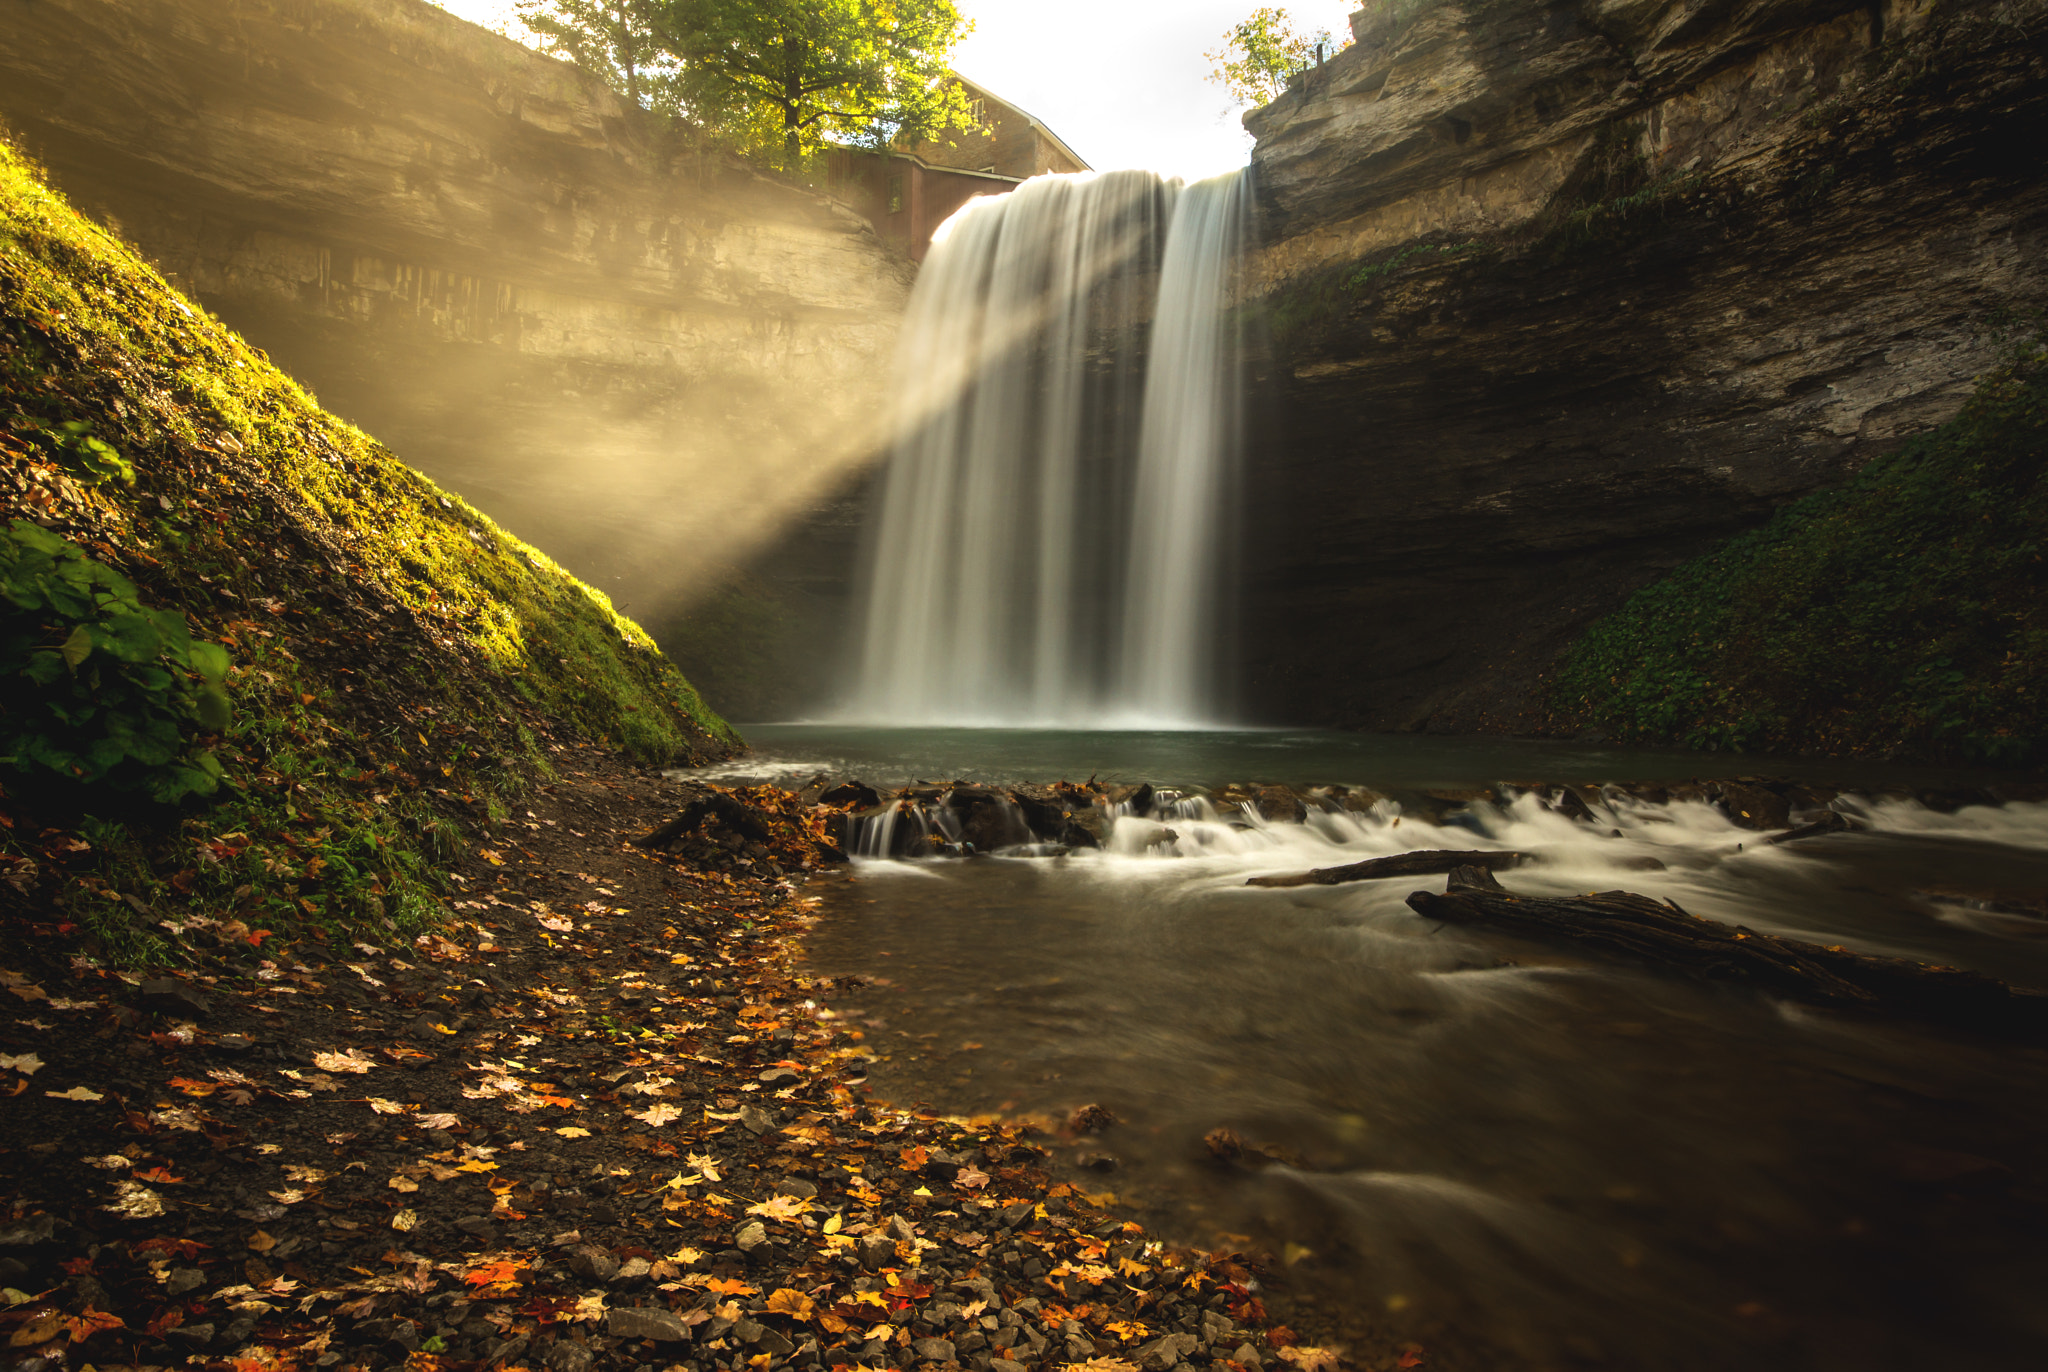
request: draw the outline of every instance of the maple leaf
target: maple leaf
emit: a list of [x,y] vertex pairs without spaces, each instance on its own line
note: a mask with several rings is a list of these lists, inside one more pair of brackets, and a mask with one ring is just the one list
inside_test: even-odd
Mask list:
[[566,1126],[553,1130],[560,1136],[570,1138],[582,1138],[591,1136],[591,1131],[577,1126]]
[[769,1312],[789,1315],[798,1320],[810,1321],[815,1311],[815,1302],[808,1296],[795,1290],[784,1288],[772,1293],[768,1299],[766,1308]]
[[18,1071],[25,1075],[32,1075],[45,1065],[34,1052],[18,1055],[0,1054],[0,1069]]
[[88,1309],[82,1315],[65,1320],[64,1327],[68,1330],[71,1344],[79,1343],[103,1331],[126,1328],[124,1322],[113,1314]]
[[45,1096],[52,1098],[89,1102],[105,1099],[101,1093],[94,1092],[82,1086],[76,1086],[66,1091],[46,1091]]
[[757,1215],[780,1221],[793,1220],[811,1208],[809,1202],[796,1197],[778,1195],[746,1208],[746,1213]]
[[658,1127],[682,1117],[684,1112],[672,1105],[663,1103],[651,1106],[647,1110],[638,1112],[628,1112],[630,1117],[641,1120],[653,1127]]
[[979,1189],[985,1187],[991,1179],[989,1175],[970,1165],[961,1168],[954,1178],[953,1184],[956,1189]]
[[375,1113],[384,1114],[400,1114],[405,1113],[407,1107],[397,1102],[382,1098],[367,1098],[365,1102]]
[[448,1130],[458,1128],[462,1122],[456,1114],[443,1112],[417,1115],[414,1122],[419,1128],[429,1130]]
[[357,1050],[351,1049],[344,1052],[314,1052],[313,1061],[316,1066],[327,1071],[360,1074],[366,1073],[378,1065],[373,1059],[361,1054]]
[[1302,1372],[1320,1372],[1338,1367],[1342,1351],[1335,1347],[1297,1346],[1279,1348],[1279,1358],[1295,1365]]
[[159,1184],[179,1184],[184,1182],[184,1178],[172,1175],[166,1167],[158,1166],[153,1168],[135,1173],[138,1179]]
[[732,1296],[750,1296],[758,1293],[758,1288],[739,1280],[714,1278],[704,1284],[704,1289],[713,1293]]
[[515,1282],[519,1272],[523,1270],[523,1265],[505,1260],[500,1260],[464,1273],[463,1280],[467,1283],[478,1287]]
[[304,1190],[294,1188],[285,1190],[269,1191],[268,1194],[280,1203],[287,1206],[299,1203],[305,1199],[307,1194]]
[[929,1163],[928,1149],[921,1145],[903,1148],[900,1153],[901,1162],[899,1164],[900,1170],[916,1171],[921,1169]]

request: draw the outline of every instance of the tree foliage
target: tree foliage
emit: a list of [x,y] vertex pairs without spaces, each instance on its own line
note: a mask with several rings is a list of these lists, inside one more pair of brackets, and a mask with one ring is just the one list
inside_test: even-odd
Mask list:
[[950,0],[668,0],[662,23],[681,66],[680,88],[686,110],[708,127],[731,132],[791,170],[827,139],[881,145],[898,138],[914,141],[969,122],[965,93],[946,78],[946,56],[971,28]]
[[828,141],[883,146],[894,140],[916,141],[972,124],[965,92],[947,78],[947,55],[971,28],[951,0],[520,0],[520,18],[546,48],[598,74],[635,105],[686,118],[730,146],[793,171]]
[[656,23],[662,6],[659,0],[520,0],[516,8],[520,20],[545,50],[598,74],[637,107],[661,108],[669,103],[677,66]]
[[1221,49],[1203,55],[1216,64],[1208,79],[1223,86],[1237,104],[1254,107],[1270,102],[1281,94],[1290,75],[1310,65],[1319,49],[1328,55],[1351,45],[1348,35],[1340,44],[1324,29],[1305,34],[1296,31],[1284,8],[1262,7],[1226,32]]

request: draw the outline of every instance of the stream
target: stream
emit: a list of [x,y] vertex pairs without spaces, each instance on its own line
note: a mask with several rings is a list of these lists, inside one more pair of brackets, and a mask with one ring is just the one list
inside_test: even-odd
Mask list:
[[[1420,848],[1514,848],[1535,858],[1500,879],[1530,895],[1630,889],[1757,930],[1980,970],[2027,987],[2048,988],[2048,920],[2037,913],[2048,884],[2048,804],[1934,810],[1884,785],[1962,785],[1982,777],[1554,744],[1292,733],[1105,734],[775,726],[748,730],[759,751],[720,772],[729,780],[854,775],[879,786],[965,777],[1003,784],[1088,776],[1196,788],[1236,781],[1372,785],[1387,798],[1292,825],[1216,809],[1195,791],[1114,823],[1102,850],[1058,858],[857,862],[851,874],[813,881],[812,969],[837,980],[830,1005],[866,1032],[876,1095],[957,1112],[1063,1117],[1096,1102],[1120,1122],[1062,1147],[1081,1185],[1115,1192],[1168,1238],[1276,1254],[1276,1310],[1342,1342],[1421,1344],[1434,1368],[2038,1368],[2048,1347],[2047,1052],[1920,1026],[1858,1019],[1416,917],[1403,899],[1443,877],[1253,890],[1244,880]],[[1588,824],[1548,808],[1536,792],[1472,794],[1505,779],[1669,781],[1739,772],[1865,787],[1834,804],[1861,828],[1774,847],[1701,801],[1654,803],[1609,790]],[[1202,1140],[1221,1127],[1274,1158],[1220,1165]]]

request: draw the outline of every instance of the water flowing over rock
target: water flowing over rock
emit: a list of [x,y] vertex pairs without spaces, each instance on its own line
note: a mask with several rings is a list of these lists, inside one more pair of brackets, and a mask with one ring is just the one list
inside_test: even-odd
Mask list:
[[1009,195],[971,203],[942,231],[914,294],[897,364],[897,441],[870,532],[858,683],[848,714],[889,722],[1200,722],[1219,713],[1218,631],[1226,625],[1231,503],[1239,444],[1236,330],[1222,308],[1247,209],[1241,173],[1184,187],[1141,171],[1037,179]]

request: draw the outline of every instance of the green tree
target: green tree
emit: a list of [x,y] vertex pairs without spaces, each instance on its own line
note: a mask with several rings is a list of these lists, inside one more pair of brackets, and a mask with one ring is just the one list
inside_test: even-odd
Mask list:
[[1350,37],[1337,44],[1325,29],[1304,35],[1296,31],[1283,8],[1262,7],[1226,32],[1221,50],[1203,54],[1217,65],[1207,79],[1224,87],[1237,104],[1255,107],[1269,102],[1282,94],[1289,76],[1309,65],[1318,49],[1331,54],[1351,45]]
[[683,109],[697,121],[794,171],[828,138],[881,146],[897,138],[916,140],[972,123],[964,91],[947,79],[946,57],[971,28],[950,0],[667,0],[658,7],[655,26],[680,66],[678,88]]
[[655,22],[660,0],[520,0],[515,9],[521,22],[538,40],[542,49],[598,74],[637,107],[658,107],[670,102],[663,98],[676,77],[676,62]]

